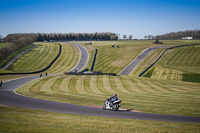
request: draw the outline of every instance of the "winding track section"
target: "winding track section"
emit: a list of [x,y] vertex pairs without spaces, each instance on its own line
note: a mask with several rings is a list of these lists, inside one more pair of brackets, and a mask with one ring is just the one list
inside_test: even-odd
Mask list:
[[79,62],[75,67],[70,70],[71,71],[78,70],[79,71],[85,67],[86,66],[89,59],[89,54],[86,48],[84,46],[74,43],[70,43],[73,45],[74,45],[79,48],[79,49],[81,53],[81,57]]
[[117,75],[129,75],[136,67],[144,58],[154,50],[158,48],[163,48],[172,47],[175,45],[165,45],[167,46],[163,46],[151,47],[146,49],[138,56],[130,63]]
[[[121,118],[130,119],[151,120],[159,121],[178,122],[196,123],[200,123],[200,117],[181,116],[169,115],[155,114],[145,113],[126,111],[112,111],[106,110],[106,111],[99,108],[86,106],[76,105],[72,104],[62,103],[51,101],[39,99],[23,96],[19,94],[15,93],[15,89],[26,83],[27,83],[35,79],[39,78],[39,76],[30,76],[32,77],[27,77],[13,80],[5,82],[1,88],[0,89],[0,105],[4,105],[7,106],[25,108],[30,109],[41,110],[45,111],[62,113],[78,115],[98,116],[105,117]],[[79,47],[81,45],[76,45],[80,50],[84,50]],[[85,48],[86,51],[81,51],[83,55],[86,52],[88,53]],[[82,55],[83,58],[88,57]],[[79,62],[78,64],[80,64],[81,62],[81,58]],[[75,69],[78,66],[80,65],[76,65]],[[82,68],[84,67],[82,64]]]

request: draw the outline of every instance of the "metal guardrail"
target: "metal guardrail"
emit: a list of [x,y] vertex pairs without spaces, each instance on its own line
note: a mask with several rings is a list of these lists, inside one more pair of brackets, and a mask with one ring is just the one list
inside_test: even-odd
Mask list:
[[93,71],[95,72],[84,73],[86,72],[67,72],[64,74],[69,75],[103,75],[116,76],[116,74],[114,73],[104,73],[97,71]]
[[191,44],[187,45],[180,45],[168,48],[158,57],[158,59],[149,66],[137,76],[140,77],[154,65],[158,62],[163,55],[170,49],[174,49],[175,48],[187,46],[200,45],[200,44]]

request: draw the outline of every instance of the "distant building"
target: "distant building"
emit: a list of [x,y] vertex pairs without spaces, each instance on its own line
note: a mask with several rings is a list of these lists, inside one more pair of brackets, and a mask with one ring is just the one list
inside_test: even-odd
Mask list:
[[192,40],[194,38],[192,37],[186,37],[181,39],[185,40]]

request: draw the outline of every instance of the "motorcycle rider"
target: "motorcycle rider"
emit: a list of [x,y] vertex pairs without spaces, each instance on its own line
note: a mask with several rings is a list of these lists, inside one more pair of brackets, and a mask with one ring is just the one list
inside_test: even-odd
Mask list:
[[118,94],[114,94],[113,96],[107,99],[107,101],[111,102],[110,103],[110,107],[112,107],[113,103],[113,102],[118,100],[117,95]]

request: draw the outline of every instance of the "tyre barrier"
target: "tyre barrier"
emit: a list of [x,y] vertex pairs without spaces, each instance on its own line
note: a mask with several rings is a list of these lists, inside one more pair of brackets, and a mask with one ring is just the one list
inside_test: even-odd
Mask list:
[[200,45],[200,44],[191,44],[187,45],[180,45],[168,48],[158,57],[158,59],[149,66],[137,76],[140,77],[154,65],[158,62],[163,55],[170,49],[172,49],[180,47],[189,46]]
[[62,49],[62,45],[59,43],[58,42],[59,46],[59,53],[58,54],[50,64],[44,68],[40,70],[31,72],[19,73],[0,73],[0,75],[15,75],[28,74],[32,74],[44,72],[44,71],[48,70],[59,57],[61,55]]
[[95,51],[93,59],[91,64],[90,71],[93,71],[94,64],[96,59],[97,51],[99,50],[95,49]]
[[114,73],[103,73],[99,71],[90,72],[92,71],[85,73],[87,72],[77,72],[79,73],[73,72],[67,72],[64,74],[69,75],[105,75],[112,76],[116,76],[116,74]]

